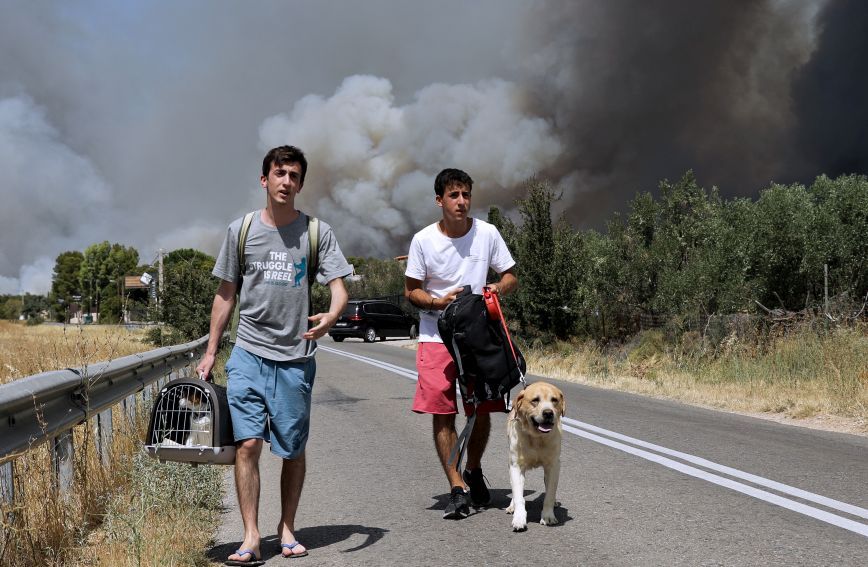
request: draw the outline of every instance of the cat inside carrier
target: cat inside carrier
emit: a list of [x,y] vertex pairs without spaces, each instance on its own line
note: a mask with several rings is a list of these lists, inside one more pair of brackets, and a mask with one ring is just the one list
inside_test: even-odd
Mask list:
[[233,464],[235,459],[235,447],[225,387],[201,380],[181,378],[170,381],[160,390],[153,407],[145,447],[147,454],[162,461],[216,464]]

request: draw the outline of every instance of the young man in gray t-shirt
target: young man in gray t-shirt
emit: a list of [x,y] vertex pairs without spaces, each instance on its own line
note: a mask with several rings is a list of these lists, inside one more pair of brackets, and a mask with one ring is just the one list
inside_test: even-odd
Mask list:
[[229,556],[227,564],[260,564],[260,535],[257,516],[259,495],[259,459],[264,440],[271,442],[271,452],[283,459],[281,488],[282,514],[277,531],[284,557],[307,556],[307,550],[294,537],[294,521],[306,470],[305,447],[308,435],[311,395],[315,372],[315,340],[323,336],[343,312],[348,298],[342,278],[352,273],[329,225],[320,221],[316,279],[330,288],[331,298],[328,313],[309,314],[308,259],[308,217],[294,207],[294,198],[302,189],[307,168],[306,159],[300,150],[290,145],[271,149],[263,160],[261,183],[267,194],[266,208],[254,214],[245,243],[243,274],[239,274],[238,242],[242,218],[230,224],[213,272],[221,281],[213,303],[208,348],[196,369],[200,376],[207,377],[213,367],[220,340],[234,308],[239,276],[243,276],[239,297],[240,316],[235,345],[225,367],[229,378],[227,391],[236,444],[235,482],[244,529],[244,539],[238,550]]

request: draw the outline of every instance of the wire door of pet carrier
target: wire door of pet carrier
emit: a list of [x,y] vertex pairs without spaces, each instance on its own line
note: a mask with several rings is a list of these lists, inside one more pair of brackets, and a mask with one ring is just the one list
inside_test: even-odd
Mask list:
[[196,379],[176,379],[169,382],[160,390],[153,407],[145,447],[148,454],[162,462],[169,461],[190,463],[196,465],[200,463],[213,464],[233,464],[235,460],[235,447],[225,387]]

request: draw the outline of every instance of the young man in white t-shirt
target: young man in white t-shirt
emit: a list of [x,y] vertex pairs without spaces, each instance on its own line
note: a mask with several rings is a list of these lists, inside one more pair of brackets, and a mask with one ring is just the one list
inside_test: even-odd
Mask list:
[[[435,202],[442,210],[442,219],[415,234],[411,243],[405,275],[405,294],[409,301],[420,309],[419,343],[417,353],[418,382],[413,407],[414,412],[432,414],[435,447],[450,485],[450,497],[443,518],[460,519],[469,515],[467,490],[475,506],[486,506],[491,498],[481,471],[481,461],[490,433],[490,411],[506,411],[502,400],[483,403],[479,408],[475,426],[468,443],[466,468],[463,473],[448,463],[451,450],[458,441],[454,418],[458,411],[456,396],[457,367],[439,336],[437,324],[439,314],[467,284],[474,293],[482,293],[490,267],[500,276],[500,281],[488,285],[496,293],[505,294],[514,290],[518,283],[513,270],[515,263],[501,235],[493,225],[469,216],[473,181],[467,173],[457,169],[444,169],[435,180]],[[464,404],[465,416],[473,408]]]

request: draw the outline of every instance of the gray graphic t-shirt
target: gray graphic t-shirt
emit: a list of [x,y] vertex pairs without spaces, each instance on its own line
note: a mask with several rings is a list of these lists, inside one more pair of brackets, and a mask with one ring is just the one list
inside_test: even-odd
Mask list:
[[[250,226],[245,247],[245,267],[240,295],[240,314],[236,343],[240,347],[263,358],[279,361],[303,360],[315,355],[316,341],[306,341],[301,336],[308,328],[308,245],[307,216],[303,213],[292,223],[276,228],[265,225],[261,220],[261,211],[257,211]],[[351,274],[352,270],[341,251],[330,226],[320,220],[319,229],[319,267],[315,277],[319,283],[326,284],[333,279]],[[238,280],[238,261],[237,254],[238,238],[242,222],[240,217],[230,224],[212,273],[219,278],[233,282]]]

